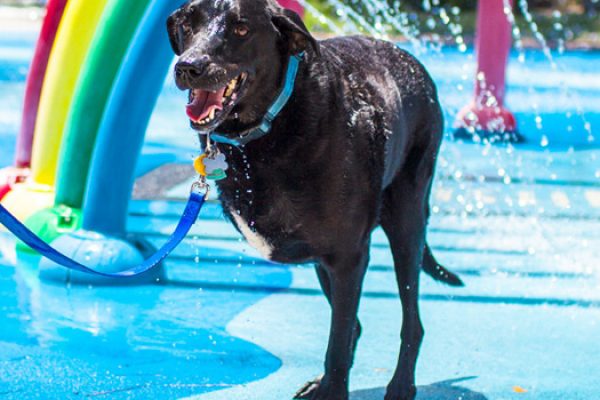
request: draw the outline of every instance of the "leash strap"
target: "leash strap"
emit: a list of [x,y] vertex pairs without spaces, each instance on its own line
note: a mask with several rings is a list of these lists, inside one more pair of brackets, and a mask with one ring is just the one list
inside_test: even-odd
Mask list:
[[166,243],[152,256],[142,263],[136,266],[131,266],[123,271],[115,273],[106,273],[93,270],[64,255],[43,241],[16,218],[4,207],[0,204],[0,223],[22,241],[43,256],[60,265],[69,269],[100,276],[116,278],[131,277],[144,273],[157,266],[181,243],[191,228],[197,220],[201,209],[205,201],[206,196],[193,191],[190,195],[187,205],[179,222],[174,232]]

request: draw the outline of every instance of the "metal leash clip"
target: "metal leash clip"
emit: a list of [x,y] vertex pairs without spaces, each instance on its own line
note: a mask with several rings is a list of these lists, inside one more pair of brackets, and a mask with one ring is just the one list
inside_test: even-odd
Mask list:
[[199,175],[197,180],[191,185],[191,187],[190,191],[193,193],[197,193],[202,194],[200,193],[204,192],[204,198],[207,199],[210,191],[210,186],[207,182],[205,176]]

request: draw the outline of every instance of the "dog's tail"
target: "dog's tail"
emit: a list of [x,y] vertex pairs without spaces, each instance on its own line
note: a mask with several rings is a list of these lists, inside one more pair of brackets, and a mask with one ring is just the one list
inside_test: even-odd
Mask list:
[[429,275],[434,279],[449,285],[457,287],[464,286],[464,284],[460,278],[455,274],[439,264],[433,255],[430,248],[426,243],[423,255],[423,271]]

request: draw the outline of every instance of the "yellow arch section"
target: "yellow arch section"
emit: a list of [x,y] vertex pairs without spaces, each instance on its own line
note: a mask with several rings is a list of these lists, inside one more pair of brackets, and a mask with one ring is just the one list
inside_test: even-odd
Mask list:
[[31,178],[34,184],[39,184],[54,187],[57,167],[57,162],[65,125],[77,81],[83,64],[88,52],[99,21],[108,0],[72,0],[67,3],[64,15],[59,28],[56,41],[53,47],[43,85],[35,131],[35,139],[32,151],[32,163]]

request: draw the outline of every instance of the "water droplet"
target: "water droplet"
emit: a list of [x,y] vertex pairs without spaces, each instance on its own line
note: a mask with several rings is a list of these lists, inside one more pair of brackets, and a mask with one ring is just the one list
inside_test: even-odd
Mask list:
[[429,29],[433,30],[436,26],[436,24],[435,20],[431,17],[429,17],[426,21],[426,25]]

